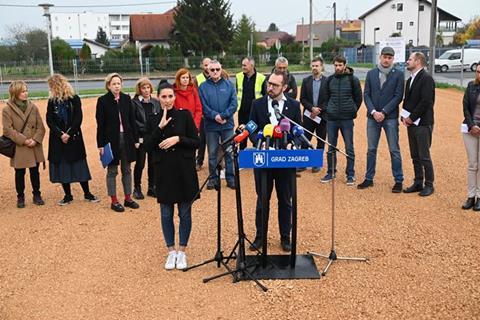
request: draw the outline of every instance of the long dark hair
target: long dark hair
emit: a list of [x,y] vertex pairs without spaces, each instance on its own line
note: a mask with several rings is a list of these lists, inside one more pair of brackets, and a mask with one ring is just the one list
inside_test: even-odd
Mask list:
[[474,84],[476,85],[480,85],[480,81],[477,75],[477,70],[480,65],[480,60],[476,65],[475,71],[474,69],[475,75]]

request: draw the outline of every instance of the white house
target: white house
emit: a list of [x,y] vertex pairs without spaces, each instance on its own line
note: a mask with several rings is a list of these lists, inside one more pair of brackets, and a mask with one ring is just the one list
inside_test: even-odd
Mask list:
[[[410,43],[415,46],[429,46],[431,3],[426,0],[384,0],[358,18],[362,21],[361,43],[372,46],[375,42],[388,38],[393,34],[399,33],[405,40],[407,44]],[[457,29],[457,24],[461,19],[437,7],[437,33],[442,35],[444,44],[450,43]]]
[[96,38],[99,27],[100,27],[106,32],[108,40],[121,41],[129,38],[130,20],[128,14],[114,14],[89,12],[75,13],[55,13],[51,12],[52,30],[52,34],[53,38],[57,37],[64,40],[75,39],[81,40],[85,38],[92,39]]

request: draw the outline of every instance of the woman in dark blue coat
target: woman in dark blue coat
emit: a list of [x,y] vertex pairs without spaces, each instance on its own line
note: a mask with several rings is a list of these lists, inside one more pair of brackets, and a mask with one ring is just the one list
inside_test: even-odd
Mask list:
[[[157,200],[160,204],[162,229],[167,248],[169,252],[165,266],[167,270],[176,268],[183,269],[187,267],[185,251],[189,239],[191,228],[191,204],[198,191],[198,178],[195,166],[195,152],[199,144],[198,134],[191,113],[187,110],[178,110],[174,108],[175,93],[172,86],[166,82],[159,85],[158,95],[162,109],[159,115],[160,119],[159,124],[153,131],[151,136],[146,143],[148,150],[153,153],[154,170],[156,178],[156,190]],[[180,220],[179,229],[179,247],[177,252],[175,248],[175,238],[173,216],[175,203],[178,207]]]

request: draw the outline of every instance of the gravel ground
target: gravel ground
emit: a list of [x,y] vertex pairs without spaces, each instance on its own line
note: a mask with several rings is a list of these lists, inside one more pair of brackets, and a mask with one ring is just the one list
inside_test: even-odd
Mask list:
[[[5,157],[0,157],[0,222],[0,319],[252,319],[467,319],[480,318],[480,269],[479,264],[480,236],[480,213],[460,210],[460,206],[466,197],[466,157],[459,128],[462,118],[461,104],[462,94],[453,90],[437,90],[436,117],[432,151],[436,177],[436,190],[433,196],[421,199],[417,194],[393,194],[389,191],[393,183],[387,146],[384,137],[380,142],[375,186],[364,191],[344,185],[345,179],[341,174],[336,187],[337,253],[344,256],[368,256],[369,262],[335,262],[325,278],[313,280],[262,281],[270,289],[265,294],[251,282],[232,283],[231,278],[224,277],[203,285],[202,278],[224,271],[211,264],[186,273],[163,270],[166,252],[159,224],[159,205],[151,198],[141,201],[141,209],[120,214],[113,213],[109,208],[104,179],[105,173],[97,159],[95,144],[94,98],[84,100],[84,130],[93,178],[92,191],[103,199],[99,204],[84,203],[79,185],[73,186],[74,202],[64,208],[55,204],[62,198],[62,186],[49,183],[47,171],[41,171],[42,191],[47,205],[35,207],[28,196],[27,207],[21,210],[15,208],[14,173]],[[310,251],[329,252],[330,246],[331,186],[320,183],[321,173],[303,172],[298,181],[299,202],[298,253]],[[191,264],[210,258],[215,253],[216,206],[215,191],[205,191],[193,210],[193,227],[188,255]],[[235,193],[223,186],[223,249],[229,253],[236,239]],[[252,172],[244,169],[241,173],[246,236],[253,237],[255,192]],[[362,108],[356,121],[355,135],[357,182],[363,181],[366,158],[365,108]],[[407,184],[411,183],[413,174],[405,128],[400,128],[400,140]],[[277,222],[274,213],[271,223],[269,240],[271,253],[280,252]],[[339,172],[344,172],[345,160],[339,159]],[[316,258],[318,268],[322,270],[326,261]],[[206,168],[200,172],[200,181],[206,178]],[[39,104],[44,114],[47,107],[44,100]],[[276,212],[276,202],[273,198],[271,211]],[[27,195],[31,191],[27,182]]]

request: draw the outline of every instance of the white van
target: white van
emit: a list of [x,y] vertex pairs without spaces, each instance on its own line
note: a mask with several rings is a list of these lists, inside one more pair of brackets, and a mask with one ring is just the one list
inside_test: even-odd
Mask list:
[[[435,59],[435,71],[438,72],[457,71],[461,70],[461,57],[462,49],[456,49],[454,50],[449,50],[444,53],[437,59]],[[477,64],[480,60],[480,49],[468,48],[464,48],[464,54],[463,69],[468,70],[475,71]]]

